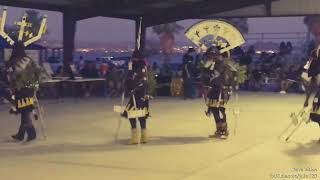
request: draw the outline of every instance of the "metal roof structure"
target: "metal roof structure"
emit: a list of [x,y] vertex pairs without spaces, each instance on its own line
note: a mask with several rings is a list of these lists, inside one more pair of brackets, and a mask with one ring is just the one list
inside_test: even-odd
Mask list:
[[140,26],[140,16],[143,20],[141,26],[142,27],[140,42],[142,49],[144,46],[146,28],[152,26],[180,20],[189,19],[223,18],[230,17],[265,17],[288,16],[311,15],[320,14],[320,0],[0,0],[0,5],[13,6],[17,7],[56,11],[63,13],[63,30],[64,60],[65,64],[69,64],[73,58],[72,54],[74,49],[74,42],[76,26],[77,21],[99,16],[107,17],[120,18],[134,20],[136,23],[136,37],[138,37],[138,30]]
[[80,20],[99,16],[119,18],[136,20],[140,17],[143,17],[146,26],[151,26],[155,25],[179,20],[196,18],[198,19],[216,17],[254,17],[277,16],[292,16],[301,15],[320,14],[320,0],[0,0],[1,5],[56,11],[64,13],[70,13],[78,20]]
[[260,5],[259,4],[253,5],[243,8],[235,9],[237,10],[226,11],[214,14],[207,16],[208,17],[269,17],[292,16],[297,16],[316,15],[320,14],[320,1],[316,0],[278,0],[274,1],[266,1],[266,4]]

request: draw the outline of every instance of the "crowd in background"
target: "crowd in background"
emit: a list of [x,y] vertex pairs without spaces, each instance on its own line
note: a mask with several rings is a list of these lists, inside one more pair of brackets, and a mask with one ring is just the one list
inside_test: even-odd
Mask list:
[[253,47],[249,48],[248,52],[241,52],[239,58],[239,64],[247,66],[248,78],[246,82],[242,87],[243,89],[257,91],[261,90],[274,91],[279,91],[282,95],[289,91],[296,92],[301,92],[300,76],[303,70],[303,67],[308,57],[302,58],[293,52],[293,48],[291,42],[281,42],[279,48],[278,52],[263,52],[256,54]]
[[[232,51],[231,58],[241,65],[246,67],[247,71],[247,79],[244,84],[240,86],[240,90],[253,91],[264,91],[279,92],[284,95],[288,92],[303,92],[304,88],[300,80],[300,76],[308,57],[303,57],[295,53],[291,42],[281,42],[277,52],[270,51],[266,52],[260,52],[255,50],[254,46],[250,46],[245,52],[242,48],[237,48]],[[161,68],[155,62],[152,69],[158,74],[157,80],[158,78],[159,83],[169,83],[173,86],[182,87],[181,93],[177,93],[171,92],[171,95],[176,94],[182,94],[185,99],[197,97],[201,95],[200,84],[201,61],[203,60],[203,53],[199,52],[192,48],[190,48],[183,56],[179,68],[174,68],[166,65]],[[163,91],[158,93],[163,94]],[[184,83],[181,85],[178,83]]]
[[[247,81],[240,87],[242,90],[255,91],[277,91],[283,94],[290,92],[302,92],[303,89],[300,83],[300,75],[307,58],[302,58],[294,53],[291,42],[281,42],[277,52],[257,52],[252,45],[245,52],[242,48],[237,48],[232,51],[231,57],[242,66],[247,66]],[[185,99],[200,96],[198,88],[200,82],[201,62],[203,59],[203,53],[197,51],[191,47],[181,58],[180,64],[169,64],[167,63],[160,65],[156,62],[147,66],[150,73],[155,79],[156,83],[153,88],[156,89],[156,95],[163,96],[183,96]],[[102,62],[97,57],[97,61],[86,61],[81,56],[75,65],[75,70],[82,78],[102,78],[106,79],[106,86],[104,96],[115,97],[120,96],[124,88],[124,84],[126,69],[126,64],[118,65],[108,62]],[[58,75],[63,73],[63,69],[60,65],[54,74]],[[93,88],[87,84],[84,88],[89,92]],[[2,92],[0,88],[0,93]]]

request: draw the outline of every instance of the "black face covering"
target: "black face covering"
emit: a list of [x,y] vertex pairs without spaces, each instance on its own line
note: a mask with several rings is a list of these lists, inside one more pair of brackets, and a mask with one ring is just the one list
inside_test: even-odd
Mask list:
[[141,72],[144,67],[145,67],[145,63],[144,60],[140,59],[134,59],[132,62],[132,70],[135,72]]

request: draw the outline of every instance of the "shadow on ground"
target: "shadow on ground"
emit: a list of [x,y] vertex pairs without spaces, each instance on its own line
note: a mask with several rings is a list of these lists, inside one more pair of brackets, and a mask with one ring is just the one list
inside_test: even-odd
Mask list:
[[305,144],[303,143],[297,143],[297,147],[284,151],[290,156],[296,157],[318,155],[320,154],[320,142],[318,140],[314,140],[310,142]]
[[[21,142],[13,141],[15,140],[5,139],[7,140],[2,140],[4,149],[0,148],[0,152],[4,157],[15,156],[20,156],[41,155],[63,153],[73,153],[94,152],[113,151],[117,151],[134,150],[137,145],[129,145],[129,139],[121,139],[116,142],[109,142],[98,144],[90,144],[70,143],[70,142],[55,144],[48,144],[44,145],[40,143],[44,142],[46,141],[38,141],[29,143]],[[152,137],[148,143],[140,146],[155,146],[193,144],[198,144],[211,142],[215,140],[204,137],[179,137],[159,136],[155,136],[157,137]],[[5,144],[9,145],[14,145],[13,150],[10,149],[10,147],[5,147]],[[17,146],[21,146],[21,149],[17,148]]]

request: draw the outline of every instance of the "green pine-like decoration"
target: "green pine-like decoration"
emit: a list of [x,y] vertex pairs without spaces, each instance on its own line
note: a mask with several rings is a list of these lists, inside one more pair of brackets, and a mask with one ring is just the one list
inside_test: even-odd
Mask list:
[[238,85],[243,84],[247,79],[247,70],[245,66],[241,66],[237,63],[231,59],[227,59],[229,60],[226,60],[226,64],[227,64],[231,71],[235,72],[236,76],[236,81]]
[[148,93],[153,96],[157,95],[156,94],[157,84],[155,77],[155,72],[153,70],[149,70],[147,71],[148,87]]
[[38,89],[41,81],[41,74],[44,72],[42,68],[37,66],[37,64],[32,61],[28,67],[24,70],[20,72],[15,72],[14,76],[16,81],[15,84],[17,89],[25,88],[29,88]]

